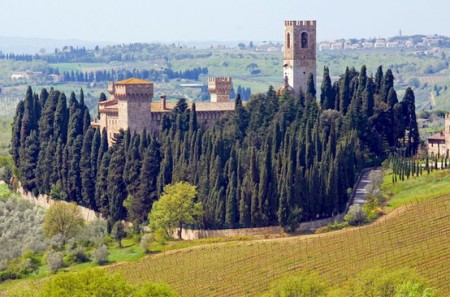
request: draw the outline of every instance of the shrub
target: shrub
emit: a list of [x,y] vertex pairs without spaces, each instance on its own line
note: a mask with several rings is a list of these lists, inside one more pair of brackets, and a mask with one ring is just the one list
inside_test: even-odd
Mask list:
[[85,247],[95,246],[101,244],[104,238],[107,234],[107,230],[106,221],[102,220],[96,220],[86,224],[82,230],[78,233],[76,237],[76,241],[81,243]]
[[91,257],[93,261],[100,265],[104,264],[108,262],[107,257],[108,257],[108,253],[107,246],[105,245],[101,245],[101,246],[94,250],[92,253]]
[[422,297],[424,295],[413,295],[409,294],[401,295],[396,294],[401,291],[405,292],[404,283],[418,284],[424,291],[423,280],[413,271],[408,269],[404,269],[393,271],[389,271],[379,268],[372,268],[361,273],[356,277],[350,281],[348,288],[348,292],[346,292],[345,296],[359,297],[372,296],[384,296],[388,297],[407,296],[418,296]]
[[263,297],[279,297],[283,296],[288,297],[325,297],[328,289],[327,285],[321,280],[319,276],[315,274],[311,274],[307,275],[293,276],[289,276],[281,279],[272,283],[270,291],[263,295]]
[[76,247],[76,248],[69,252],[65,259],[68,263],[82,263],[87,262],[89,261],[89,257],[86,254],[86,249],[83,247]]
[[147,253],[151,252],[150,251],[150,246],[153,241],[153,237],[152,234],[146,234],[142,236],[140,243],[140,247]]
[[63,257],[62,253],[60,252],[55,251],[51,250],[47,255],[47,263],[52,273],[55,273],[64,266]]
[[179,296],[176,292],[172,291],[172,290],[167,284],[161,283],[157,283],[147,282],[149,283],[144,283],[141,287],[137,288],[136,291],[133,295],[133,297],[175,297]]
[[355,204],[355,205],[350,206],[349,210],[345,216],[344,219],[349,224],[353,226],[360,225],[366,222],[366,214],[362,208],[359,204]]
[[17,199],[10,197],[5,200],[0,200],[0,261],[16,259],[22,256],[25,251],[29,250],[35,253],[44,251],[47,247],[48,243],[43,234],[42,227],[41,228],[44,215],[42,211],[30,203],[21,199]]
[[9,270],[4,270],[6,271],[0,271],[0,282],[7,280],[17,279],[20,278],[20,275],[14,272]]

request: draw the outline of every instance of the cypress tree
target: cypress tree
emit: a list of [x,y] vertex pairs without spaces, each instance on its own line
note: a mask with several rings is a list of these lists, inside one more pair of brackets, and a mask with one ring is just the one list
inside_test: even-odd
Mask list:
[[380,92],[383,80],[383,70],[381,64],[377,69],[375,76],[374,85],[374,94],[380,94]]
[[367,118],[369,118],[373,115],[375,102],[374,97],[374,89],[373,91],[374,86],[373,81],[370,77],[367,81],[365,89],[363,93],[363,98],[362,96],[363,102],[363,108],[362,106],[363,111],[366,115]]
[[351,98],[350,95],[350,75],[348,67],[347,67],[343,77],[342,76],[341,82],[339,87],[340,91],[340,99],[339,97],[340,105],[340,109],[339,109],[344,115],[347,113],[348,107],[350,103]]
[[320,102],[322,110],[330,109],[334,109],[335,97],[333,90],[333,88],[329,74],[329,69],[328,67],[324,67],[324,71],[323,78],[321,86],[321,89]]
[[234,228],[238,220],[238,213],[237,190],[237,159],[236,152],[233,148],[230,158],[228,161],[227,168],[227,174],[229,179],[227,188],[226,193],[226,208],[225,223],[229,228]]
[[391,69],[388,69],[383,77],[380,88],[380,97],[383,102],[388,103],[388,97],[390,89],[394,87],[394,77],[392,73]]
[[108,151],[108,139],[107,132],[105,128],[103,128],[101,132],[100,145],[98,152],[97,161],[97,171],[99,170],[101,162],[102,162],[103,155]]
[[140,139],[141,139],[140,135],[135,134],[133,137],[132,143],[127,153],[126,162],[124,172],[124,181],[127,186],[127,191],[129,195],[135,197],[139,189],[139,184],[140,180],[139,180],[141,168],[141,161],[142,163],[141,156],[139,151],[140,143]]
[[50,122],[54,123],[52,128],[53,134],[55,139],[61,139],[62,143],[66,143],[68,130],[68,122],[69,122],[66,97],[64,93],[60,93],[56,91],[51,95],[51,97],[55,96],[59,94],[57,101],[56,109],[54,115],[54,119]]
[[194,102],[192,105],[192,107],[190,113],[190,118],[189,116],[190,121],[189,124],[189,128],[191,132],[191,133],[197,131],[198,127],[197,119],[196,106]]
[[389,90],[387,98],[387,102],[390,108],[393,108],[398,102],[397,94],[393,87],[392,86]]
[[95,199],[96,197],[96,204],[98,209],[102,215],[103,218],[108,218],[110,214],[109,200],[108,191],[108,176],[110,160],[110,152],[106,151],[102,156],[99,168],[98,167],[96,186]]
[[68,161],[67,184],[67,192],[69,200],[77,203],[78,204],[83,204],[81,189],[82,189],[81,176],[81,169],[80,165],[82,144],[83,140],[82,135],[78,135],[75,139],[72,146],[68,149]]
[[93,177],[96,178],[97,174],[97,167],[99,151],[100,150],[101,136],[100,129],[94,129],[94,135],[92,140],[91,153],[90,160],[91,158],[91,169]]
[[408,155],[411,156],[416,154],[420,143],[419,131],[416,118],[415,105],[415,97],[414,93],[411,88],[407,88],[403,97],[402,101],[406,107],[406,112],[405,116],[406,120],[406,130],[408,131],[407,150]]
[[96,175],[94,175],[91,156],[92,156],[92,152],[93,140],[95,132],[93,128],[87,130],[84,136],[81,153],[80,167],[81,171],[82,197],[83,206],[84,205],[92,209],[97,210],[95,198],[95,179]]
[[[39,131],[39,135],[40,143],[48,141],[52,136],[55,142],[58,138],[54,136],[54,121],[58,103],[58,99],[60,94],[58,91],[52,91],[48,98],[45,100],[45,105],[43,105],[43,110],[38,125]],[[46,96],[45,93],[41,95],[43,98]],[[41,104],[44,102],[44,99],[42,99]]]
[[20,166],[20,160],[21,134],[21,130],[22,120],[24,113],[24,102],[22,99],[18,104],[16,108],[16,112],[14,117],[12,129],[11,152],[13,161],[15,166],[18,167]]
[[116,142],[112,150],[111,157],[109,165],[108,178],[107,177],[109,203],[110,215],[113,222],[117,222],[126,218],[126,212],[123,203],[127,196],[126,187],[124,182],[123,177],[125,166],[125,134],[122,129],[116,136]]
[[134,212],[137,216],[138,221],[142,222],[146,220],[149,213],[152,207],[153,202],[157,201],[158,195],[157,181],[161,160],[159,144],[155,138],[146,150],[145,149],[139,180],[140,182],[138,192],[134,200],[134,204],[130,207],[134,208]]
[[23,148],[21,154],[20,166],[19,169],[23,184],[23,188],[27,191],[33,191],[34,194],[37,194],[36,181],[36,168],[38,160],[39,152],[39,147],[38,138],[37,134],[35,130],[31,130],[30,135],[26,137],[23,144]]

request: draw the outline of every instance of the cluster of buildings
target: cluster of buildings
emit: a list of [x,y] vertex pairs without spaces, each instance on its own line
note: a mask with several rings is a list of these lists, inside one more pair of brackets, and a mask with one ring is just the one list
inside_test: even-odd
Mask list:
[[[109,144],[113,142],[115,134],[122,129],[139,132],[145,130],[155,134],[159,133],[160,126],[164,115],[172,112],[177,102],[168,101],[166,95],[160,96],[159,100],[154,100],[154,82],[133,78],[121,81],[110,83],[107,88],[110,95],[108,100],[99,103],[99,112],[100,118],[95,120],[92,125],[101,129],[106,128]],[[279,92],[288,89],[291,93],[299,94],[301,89],[305,90],[308,73],[312,73],[316,78],[316,21],[285,21],[284,27],[283,68],[283,79],[286,83],[280,87]],[[229,98],[232,87],[232,77],[209,77],[208,82],[208,90],[211,96],[210,102],[195,102],[198,125],[210,126],[223,115],[234,110],[235,103]],[[193,107],[191,102],[188,107]]]
[[326,41],[319,43],[319,50],[323,51],[332,50],[347,50],[370,49],[393,48],[417,48],[415,49],[433,48],[434,51],[439,49],[440,46],[449,42],[449,38],[441,36],[426,36],[418,39],[408,38],[395,38],[387,39],[383,38],[375,39],[359,39],[337,40],[332,42]]
[[19,72],[15,72],[11,74],[11,79],[14,80],[32,80],[39,81],[48,80],[53,82],[54,83],[58,83],[63,82],[65,78],[64,75],[60,75],[54,74],[45,75],[42,71],[23,71]]

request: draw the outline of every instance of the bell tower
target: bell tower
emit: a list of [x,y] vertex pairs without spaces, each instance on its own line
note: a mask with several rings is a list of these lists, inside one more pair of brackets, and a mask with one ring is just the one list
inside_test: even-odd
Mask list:
[[304,93],[306,90],[306,84],[309,73],[313,74],[314,81],[316,81],[316,20],[311,21],[285,21],[284,36],[284,50],[283,73],[283,82],[287,77],[287,83],[293,89],[296,94],[300,94],[300,88]]

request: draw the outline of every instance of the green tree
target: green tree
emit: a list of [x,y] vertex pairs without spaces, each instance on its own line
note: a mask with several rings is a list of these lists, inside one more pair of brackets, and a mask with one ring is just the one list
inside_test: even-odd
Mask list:
[[84,224],[84,221],[81,215],[81,212],[77,205],[73,203],[59,202],[54,202],[47,211],[44,217],[43,229],[46,236],[51,237],[58,234],[61,234],[65,240],[69,239],[73,237],[80,231]]
[[122,222],[120,221],[116,221],[113,226],[112,229],[111,234],[114,239],[117,243],[120,249],[121,247],[122,249],[122,239],[126,237],[126,234],[124,226]]
[[179,182],[172,185],[167,185],[164,187],[164,191],[159,200],[154,203],[149,216],[150,227],[157,229],[164,229],[167,233],[170,229],[178,227],[178,236],[181,240],[181,233],[183,224],[196,224],[203,213],[201,202],[194,202],[197,195],[196,187],[186,182]]

